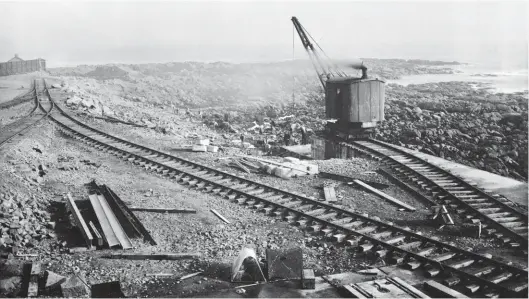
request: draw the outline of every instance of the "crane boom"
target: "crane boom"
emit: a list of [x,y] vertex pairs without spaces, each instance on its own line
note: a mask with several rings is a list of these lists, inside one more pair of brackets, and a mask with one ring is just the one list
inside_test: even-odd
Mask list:
[[[348,77],[348,75],[339,69],[336,65],[332,63],[328,57],[326,62],[320,55],[319,52],[321,51],[323,55],[327,56],[326,55],[318,44],[303,27],[294,15],[291,19],[296,30],[305,49],[306,50],[319,78],[320,82],[325,90],[326,84],[325,78],[329,79],[328,78],[337,76],[344,77]],[[362,70],[362,75],[361,79],[367,79],[367,68],[363,64],[363,62],[359,61],[361,62],[351,64],[348,66],[354,69]],[[317,47],[316,49],[311,41],[311,38]]]
[[314,48],[305,31],[301,25],[296,17],[292,17],[291,19],[296,30],[304,47],[307,52],[312,63],[315,69],[319,79],[319,80],[325,90],[325,82],[323,78],[327,73],[327,72],[322,62]]

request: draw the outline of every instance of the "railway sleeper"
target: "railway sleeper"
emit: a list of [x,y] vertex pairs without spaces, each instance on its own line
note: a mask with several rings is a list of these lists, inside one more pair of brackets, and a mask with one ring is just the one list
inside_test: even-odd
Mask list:
[[489,199],[483,198],[473,198],[471,199],[463,199],[464,202],[469,204],[472,203],[483,203],[489,201]]
[[501,223],[501,225],[508,228],[517,227],[524,225],[525,223],[521,221],[515,221],[513,222],[505,222]]
[[505,271],[490,277],[485,277],[487,280],[492,282],[496,284],[500,284],[499,283],[507,280],[513,276],[513,275],[511,272]]
[[523,281],[516,281],[504,283],[503,286],[508,289],[516,293],[522,292],[522,291],[527,289],[528,287],[528,283],[527,279],[523,279]]
[[512,217],[499,217],[495,219],[495,221],[502,224],[502,223],[506,223],[513,222],[517,220],[521,220],[520,217],[515,217],[516,216]]
[[315,209],[304,213],[310,216],[317,216],[326,212],[328,210],[325,208],[318,208],[320,209]]

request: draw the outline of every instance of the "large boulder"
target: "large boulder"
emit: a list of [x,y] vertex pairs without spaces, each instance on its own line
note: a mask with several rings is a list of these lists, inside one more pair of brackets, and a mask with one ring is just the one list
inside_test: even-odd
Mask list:
[[82,101],[82,99],[75,95],[74,96],[69,98],[66,102],[67,105],[75,105],[75,106],[80,104]]
[[89,98],[87,99],[82,99],[81,104],[82,106],[86,108],[90,108],[94,107],[95,109],[95,104],[93,100]]
[[524,121],[524,117],[519,113],[508,113],[504,114],[499,122],[501,125],[505,124],[509,122],[514,124],[517,126],[523,122]]

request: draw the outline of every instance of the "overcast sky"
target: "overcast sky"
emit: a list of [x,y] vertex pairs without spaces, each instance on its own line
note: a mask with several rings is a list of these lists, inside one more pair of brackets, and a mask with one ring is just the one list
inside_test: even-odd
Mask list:
[[[197,1],[191,2],[70,2],[0,2],[0,61],[8,60],[17,52],[23,59],[46,58],[49,66],[118,62],[133,63],[199,60],[204,61],[232,61],[236,62],[292,59],[293,28],[290,18],[295,15],[331,58],[377,57],[382,58],[415,58],[500,63],[508,65],[527,65],[528,21],[528,1],[466,2],[433,2],[429,1],[413,2],[398,1],[362,2],[308,2],[304,1],[256,2]],[[306,58],[297,34],[295,40],[296,58]]]

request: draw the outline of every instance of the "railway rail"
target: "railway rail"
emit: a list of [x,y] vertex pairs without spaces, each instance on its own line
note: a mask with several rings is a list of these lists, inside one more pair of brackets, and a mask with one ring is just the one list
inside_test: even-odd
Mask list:
[[[0,129],[0,147],[13,142],[16,137],[24,133],[46,118],[49,113],[53,110],[53,102],[49,101],[47,90],[43,80],[34,80],[31,90],[22,97],[32,97],[34,102],[34,106],[28,115],[20,119],[1,128]],[[43,103],[47,103],[46,109],[39,109]]]
[[293,224],[316,233],[322,234],[336,242],[385,259],[389,262],[400,264],[411,269],[423,268],[429,276],[436,277],[447,285],[479,297],[527,297],[527,271],[478,254],[461,249],[434,239],[423,236],[408,229],[399,227],[374,217],[350,211],[291,192],[260,183],[189,160],[178,157],[116,137],[84,124],[63,111],[57,104],[55,112],[48,115],[63,133],[100,150],[107,152],[200,191],[219,195],[239,204],[248,206],[271,216],[279,217]]
[[345,142],[341,142],[341,145],[346,146],[357,152],[382,161],[392,168],[397,174],[399,179],[413,183],[433,196],[439,203],[449,205],[461,215],[465,215],[472,222],[480,222],[486,233],[495,237],[508,246],[515,247],[527,248],[528,238],[528,218],[527,213],[515,207],[509,200],[498,195],[489,193],[439,167],[432,164],[393,145],[373,139]]

